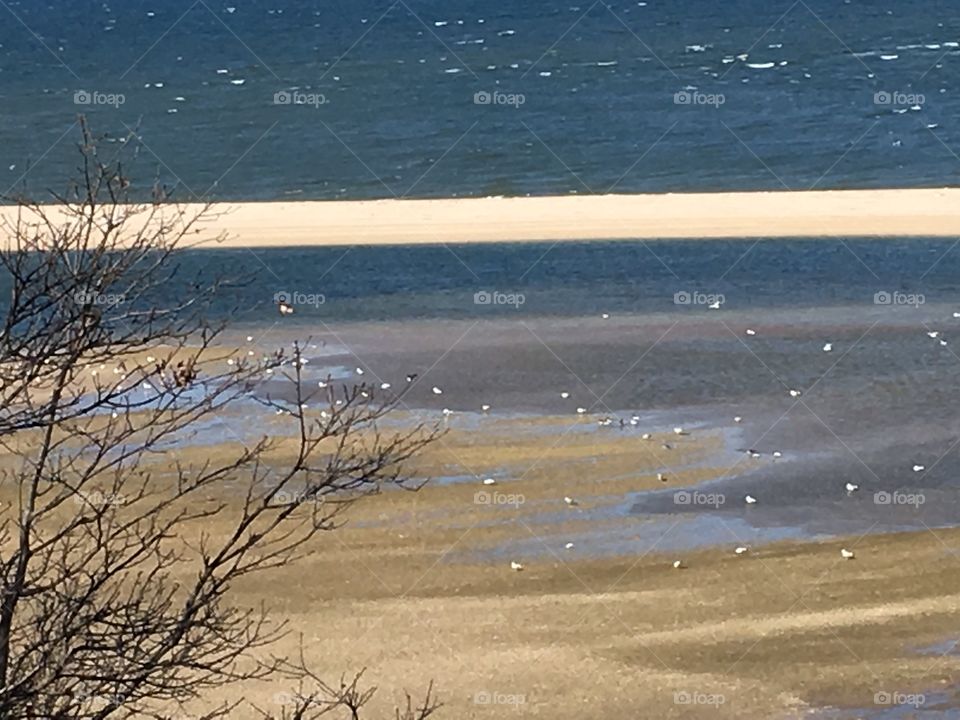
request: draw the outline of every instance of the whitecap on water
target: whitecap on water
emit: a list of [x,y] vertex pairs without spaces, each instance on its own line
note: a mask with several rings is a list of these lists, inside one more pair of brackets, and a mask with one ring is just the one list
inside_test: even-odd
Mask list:
[[926,44],[925,43],[924,48],[932,50],[936,50],[941,48],[941,45],[936,43],[931,43],[933,44]]
[[449,74],[454,74],[462,72],[462,68],[449,68],[444,70],[444,73]]
[[552,73],[551,71],[542,71],[538,73],[540,77],[549,77],[553,74]]
[[894,54],[882,54],[878,57],[884,61],[890,61],[898,59],[900,55]]
[[442,27],[448,25],[448,21],[435,21],[434,24],[435,27]]
[[729,64],[734,62],[736,58],[728,56],[723,58],[722,61],[723,64]]
[[694,44],[685,46],[685,51],[692,52],[705,52],[707,48],[704,45]]
[[511,29],[509,30],[505,30],[497,32],[499,36],[510,36],[514,35],[516,31]]
[[217,69],[216,72],[218,74],[226,74],[230,71],[227,69]]
[[954,48],[960,47],[960,43],[952,41],[947,41],[949,42],[944,42],[942,43],[943,47],[947,47]]
[[609,67],[618,65],[618,61],[602,61],[594,64],[598,67]]
[[747,63],[747,67],[754,69],[769,69],[774,67],[776,63],[770,62],[764,63]]
[[237,86],[243,85],[245,83],[245,79],[239,78],[237,79],[232,79],[231,78],[230,83]]

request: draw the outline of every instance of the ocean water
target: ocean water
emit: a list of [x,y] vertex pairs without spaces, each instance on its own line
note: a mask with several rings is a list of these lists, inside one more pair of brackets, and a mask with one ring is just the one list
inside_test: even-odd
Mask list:
[[127,135],[138,159],[132,169],[142,188],[158,176],[184,198],[256,199],[413,197],[751,189],[936,186],[956,183],[960,143],[956,66],[960,60],[960,5],[946,0],[811,0],[801,3],[742,0],[720,3],[669,0],[546,3],[521,0],[339,0],[95,1],[43,2],[14,0],[3,5],[0,26],[0,188],[62,189],[76,165],[76,115],[85,112],[96,130],[118,144]]
[[[625,525],[630,543],[609,531],[582,546],[590,552],[642,552],[653,541],[662,549],[723,542],[758,543],[785,537],[822,537],[956,524],[960,469],[960,385],[956,384],[960,341],[960,256],[952,239],[874,240],[854,239],[674,241],[330,249],[214,250],[184,255],[181,286],[167,285],[164,292],[178,297],[198,276],[231,273],[248,281],[223,293],[211,309],[213,319],[234,319],[233,338],[271,347],[306,341],[310,376],[402,386],[408,372],[421,376],[404,400],[405,407],[437,418],[444,407],[454,411],[452,422],[473,427],[481,404],[492,404],[494,414],[567,413],[574,424],[577,406],[587,408],[592,419],[576,431],[634,433],[669,430],[676,425],[724,434],[727,451],[715,459],[719,478],[700,491],[722,493],[727,500],[718,509],[676,504],[672,490],[623,497],[612,512],[619,517],[643,518],[643,526]],[[628,419],[636,413],[640,427],[595,428],[597,415]],[[273,303],[278,296],[293,304],[294,315],[281,316]],[[674,470],[669,453],[656,449],[668,475]],[[761,500],[751,508],[742,502],[748,492]],[[861,486],[851,497],[843,490],[847,481]],[[451,468],[451,475],[470,475],[470,468]],[[280,398],[285,389],[278,383],[268,391]],[[556,511],[545,507],[544,522]]]

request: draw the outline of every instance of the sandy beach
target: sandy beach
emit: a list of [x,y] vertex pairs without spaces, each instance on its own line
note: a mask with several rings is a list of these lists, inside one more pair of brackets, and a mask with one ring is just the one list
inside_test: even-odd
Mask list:
[[[223,238],[209,247],[262,247],[561,241],[603,239],[827,237],[856,236],[949,236],[960,234],[960,188],[924,189],[700,193],[406,200],[215,203],[204,229],[208,235],[223,234]],[[0,216],[9,221],[14,209],[4,208]],[[182,207],[189,213],[201,206],[188,204]]]
[[[373,702],[378,716],[387,717],[406,689],[416,693],[432,680],[445,705],[443,717],[484,719],[511,716],[554,718],[736,718],[863,717],[886,709],[883,697],[921,697],[930,708],[949,692],[960,666],[950,647],[955,636],[957,531],[940,530],[764,545],[736,555],[737,536],[718,547],[677,553],[653,545],[638,555],[595,556],[586,544],[566,545],[592,523],[586,516],[628,494],[663,488],[693,487],[718,474],[717,435],[655,436],[646,444],[622,435],[599,436],[588,430],[596,418],[545,417],[526,421],[489,418],[478,433],[453,423],[448,434],[410,469],[437,477],[456,469],[500,477],[492,487],[473,477],[431,483],[416,493],[389,491],[353,507],[345,527],[317,539],[301,562],[240,584],[236,598],[239,607],[255,606],[267,598],[276,618],[304,633],[308,657],[326,676],[366,668],[366,680],[383,688]],[[289,690],[281,685],[248,685],[243,694],[263,708],[279,708]],[[658,481],[657,447],[669,439],[678,464],[690,466]],[[232,449],[184,447],[180,458],[189,464]],[[607,531],[640,530],[642,518],[610,518]],[[228,487],[213,498],[235,503],[238,489]],[[292,443],[271,454],[270,462],[283,463]],[[532,556],[518,549],[525,540],[542,548]],[[842,560],[840,547],[855,548],[856,561]],[[281,646],[292,651],[298,638],[295,632]],[[524,563],[523,572],[510,571],[511,559]],[[577,506],[564,505],[564,494],[577,499]],[[844,715],[818,714],[840,708]]]

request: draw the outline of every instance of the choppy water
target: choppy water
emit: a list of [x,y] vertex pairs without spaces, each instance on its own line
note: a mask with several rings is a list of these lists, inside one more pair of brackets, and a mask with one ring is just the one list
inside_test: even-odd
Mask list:
[[181,194],[236,199],[432,196],[831,187],[936,186],[954,183],[958,169],[960,100],[956,94],[960,8],[949,0],[847,0],[696,2],[665,0],[565,3],[414,0],[332,0],[192,2],[188,0],[45,3],[15,0],[3,5],[0,26],[0,190],[26,178],[34,189],[61,188],[75,164],[70,127],[78,111],[89,113],[97,129],[117,138],[139,127],[139,179],[181,183]]

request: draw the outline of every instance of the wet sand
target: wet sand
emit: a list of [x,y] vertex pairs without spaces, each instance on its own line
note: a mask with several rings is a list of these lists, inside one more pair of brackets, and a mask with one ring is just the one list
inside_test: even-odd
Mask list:
[[[614,556],[593,553],[587,529],[600,535],[639,531],[646,519],[617,511],[595,520],[596,509],[622,507],[649,490],[702,487],[724,469],[723,436],[715,431],[655,434],[648,440],[594,428],[601,417],[487,418],[480,423],[455,416],[447,436],[424,453],[411,472],[436,478],[418,493],[389,491],[353,506],[346,526],[317,540],[313,549],[297,564],[238,584],[236,602],[244,608],[266,602],[306,638],[308,657],[328,677],[367,667],[366,680],[382,688],[374,701],[373,716],[389,716],[403,689],[416,693],[433,680],[446,707],[439,717],[492,719],[516,714],[547,718],[798,718],[820,708],[839,708],[840,718],[879,718],[891,707],[877,704],[878,693],[923,694],[932,701],[960,680],[960,658],[951,653],[959,597],[955,581],[960,548],[959,530],[854,536],[819,542],[773,542],[737,555],[738,537],[697,550],[665,550],[658,540]],[[243,694],[278,713],[285,687],[249,685]],[[232,449],[186,447],[179,459],[189,464]],[[269,462],[282,463],[293,447],[281,440]],[[655,476],[668,452],[675,470],[663,481]],[[842,560],[840,547],[854,548],[856,560]],[[523,572],[510,571],[511,559],[524,563]],[[229,501],[239,490],[232,486],[220,494]],[[396,419],[401,426],[418,418],[416,413]],[[216,533],[221,525],[206,523],[204,529]]]
[[[224,234],[212,247],[265,247],[551,241],[602,239],[887,236],[950,236],[960,233],[960,188],[902,189],[613,195],[464,199],[215,203],[211,219],[203,225],[202,237]],[[3,208],[0,217],[11,219],[14,208]],[[188,214],[198,206],[183,205]]]

